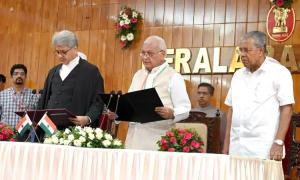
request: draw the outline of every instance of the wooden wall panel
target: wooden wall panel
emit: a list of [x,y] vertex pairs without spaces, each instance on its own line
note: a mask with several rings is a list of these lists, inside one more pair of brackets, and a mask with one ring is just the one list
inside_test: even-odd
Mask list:
[[225,1],[223,0],[215,0],[215,16],[214,23],[224,23],[225,19],[225,10],[226,12],[225,5]]
[[[248,0],[238,0],[236,2],[237,6],[236,4],[237,9],[236,22],[246,22],[247,18],[248,11],[247,4]],[[252,0],[249,0],[250,1]]]
[[235,22],[236,18],[236,2],[239,0],[226,0],[226,23],[230,23]]
[[184,25],[186,26],[193,25],[194,21],[194,4],[195,4],[194,0],[185,0],[184,9]]
[[[2,56],[1,61],[0,72],[6,75],[8,80],[6,87],[11,86],[9,70],[14,63],[24,63],[28,68],[27,86],[37,89],[41,89],[49,69],[60,62],[53,56],[53,49],[51,42],[53,33],[58,30],[67,29],[75,32],[79,40],[79,50],[87,55],[89,61],[98,66],[104,79],[105,91],[118,90],[127,91],[130,85],[132,76],[141,66],[141,60],[139,53],[144,39],[151,35],[159,35],[165,39],[168,48],[189,48],[193,56],[189,66],[193,68],[200,47],[207,47],[210,60],[212,64],[214,47],[221,47],[220,64],[229,67],[235,50],[242,35],[252,30],[266,31],[265,26],[266,17],[271,5],[268,0],[261,1],[257,0],[75,0],[53,0],[49,1],[31,0],[15,0],[13,1],[0,1],[0,52]],[[134,8],[141,12],[144,19],[139,28],[139,34],[130,48],[126,50],[120,49],[119,40],[115,38],[115,24],[120,8],[125,5]],[[193,107],[197,106],[196,92],[199,82],[211,82],[216,88],[216,93],[212,104],[226,111],[228,107],[224,103],[230,84],[232,74],[220,74],[190,75],[186,74],[183,78],[187,80],[187,88]],[[275,47],[275,57],[280,59],[283,45],[290,44],[295,47],[295,54],[299,68],[300,20],[300,1],[297,1],[292,5],[296,13],[296,23],[293,35],[286,42],[274,42],[268,38],[268,42]],[[300,74],[293,74],[296,103],[293,108],[295,112],[300,112]],[[120,127],[120,137],[124,141],[128,124],[123,122]]]
[[194,16],[194,22],[195,26],[197,23],[197,25],[205,23],[204,22],[204,11],[205,13],[204,9],[205,5],[204,7],[205,0],[195,0]]
[[160,26],[164,24],[164,1],[159,0],[155,0],[154,19],[155,17],[154,22],[155,26]]

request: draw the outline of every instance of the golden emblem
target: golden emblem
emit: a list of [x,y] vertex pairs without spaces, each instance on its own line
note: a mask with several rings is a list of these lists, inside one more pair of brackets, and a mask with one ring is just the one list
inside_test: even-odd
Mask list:
[[285,8],[276,6],[274,6],[276,5],[272,6],[268,13],[268,15],[266,25],[267,29],[267,33],[272,40],[277,41],[284,41],[288,39],[291,36],[294,29],[295,21],[295,15],[294,11],[292,7]]
[[288,27],[286,25],[286,21],[288,17],[288,15],[290,11],[290,9],[282,8],[276,7],[278,8],[274,8],[273,13],[274,13],[275,27],[274,27],[272,32],[275,33],[287,33],[288,31]]

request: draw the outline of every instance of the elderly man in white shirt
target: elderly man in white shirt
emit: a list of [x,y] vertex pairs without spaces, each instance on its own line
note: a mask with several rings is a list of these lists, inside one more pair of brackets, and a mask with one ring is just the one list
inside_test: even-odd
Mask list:
[[[167,64],[164,59],[166,55],[166,46],[165,42],[161,37],[155,36],[150,36],[145,41],[140,54],[145,68],[136,72],[134,76],[130,87],[129,92],[156,87],[155,88],[164,106],[155,108],[155,112],[167,120],[153,122],[141,124],[139,123],[130,123],[125,144],[126,148],[134,149],[153,150],[159,149],[156,143],[162,135],[164,135],[168,129],[172,127],[175,122],[186,119],[191,108],[191,104],[187,93],[185,83],[183,77]],[[109,118],[113,118],[113,114],[109,114]]]
[[263,32],[254,31],[246,34],[242,37],[239,47],[239,51],[241,59],[245,67],[237,71],[232,78],[231,86],[224,103],[230,107],[227,118],[226,131],[223,150],[223,154],[238,155],[266,159],[282,160],[284,157],[284,139],[290,123],[292,112],[292,104],[294,104],[293,87],[292,77],[290,72],[276,60],[266,56],[266,36]]

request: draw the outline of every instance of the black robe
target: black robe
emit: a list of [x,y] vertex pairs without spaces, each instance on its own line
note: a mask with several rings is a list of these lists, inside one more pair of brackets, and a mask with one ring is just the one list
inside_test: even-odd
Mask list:
[[[71,71],[69,75],[72,73],[76,73],[81,74],[75,80],[76,84],[74,87],[72,101],[72,106],[70,110],[74,115],[79,116],[89,116],[92,122],[91,125],[93,127],[97,127],[99,123],[99,119],[103,109],[103,103],[100,97],[100,93],[104,93],[103,79],[97,67],[84,60],[80,59],[78,65]],[[44,85],[43,93],[38,105],[38,109],[46,109],[49,100],[51,95],[51,85],[54,74],[59,72],[63,64],[59,64],[50,70]],[[57,108],[64,108],[62,107],[54,107]]]

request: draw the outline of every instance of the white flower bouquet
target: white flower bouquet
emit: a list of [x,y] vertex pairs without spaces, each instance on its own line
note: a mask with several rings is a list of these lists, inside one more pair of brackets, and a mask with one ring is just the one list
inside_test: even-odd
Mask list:
[[57,131],[56,133],[49,137],[45,138],[44,143],[47,144],[56,144],[74,146],[81,147],[102,148],[111,148],[120,149],[124,148],[124,147],[120,140],[116,138],[117,139],[113,139],[113,137],[109,134],[102,130],[103,129],[97,128],[96,129],[89,127],[85,127],[83,128],[79,126],[75,126],[77,127],[70,127],[64,130]]
[[117,32],[116,37],[120,38],[120,45],[122,48],[123,49],[129,48],[130,44],[131,45],[137,34],[137,25],[141,22],[142,18],[141,14],[137,11],[136,10],[125,6],[120,11],[118,16],[118,20],[116,24],[116,28]]

